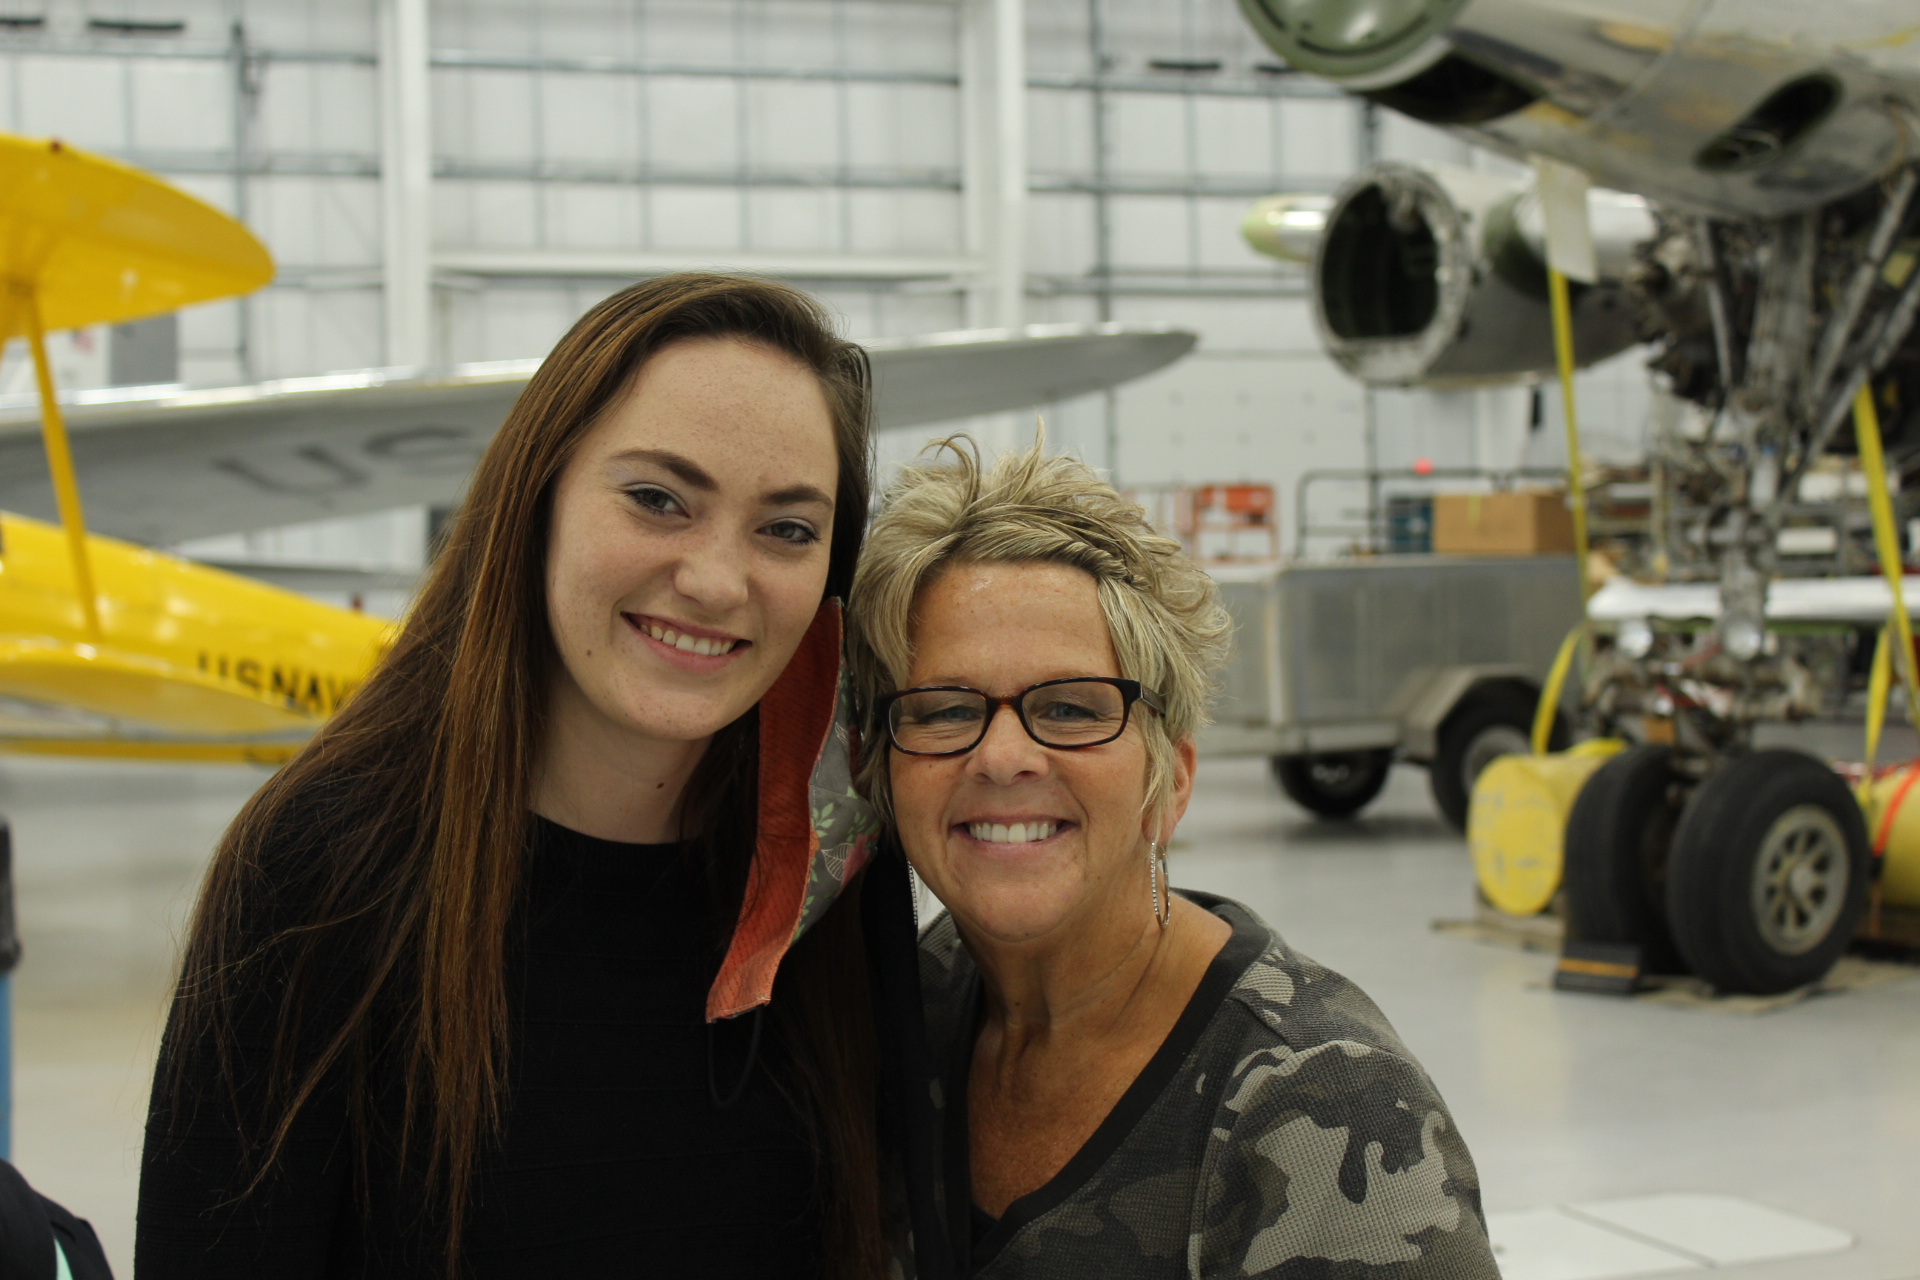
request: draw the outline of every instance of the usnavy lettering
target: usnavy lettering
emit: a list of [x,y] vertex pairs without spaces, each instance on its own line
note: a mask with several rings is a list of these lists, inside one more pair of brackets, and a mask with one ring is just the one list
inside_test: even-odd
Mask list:
[[320,717],[332,714],[352,691],[356,683],[322,673],[302,670],[296,667],[265,663],[253,658],[238,658],[202,651],[198,656],[199,669],[225,682],[237,684],[258,695],[281,703],[289,709]]

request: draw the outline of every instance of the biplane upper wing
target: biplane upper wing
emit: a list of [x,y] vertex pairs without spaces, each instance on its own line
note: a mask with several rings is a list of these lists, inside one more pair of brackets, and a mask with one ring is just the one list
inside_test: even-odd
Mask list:
[[[205,391],[139,387],[68,395],[68,423],[89,525],[98,532],[149,545],[407,505],[452,503],[459,495],[475,461],[533,372],[537,360],[461,366],[441,377],[421,377],[408,370],[371,370]],[[875,422],[880,430],[1033,406],[1103,389],[1163,367],[1191,350],[1196,335],[1172,327],[1105,324],[969,331],[869,343],[875,375]],[[55,512],[34,404],[0,403],[0,509],[51,519]]]

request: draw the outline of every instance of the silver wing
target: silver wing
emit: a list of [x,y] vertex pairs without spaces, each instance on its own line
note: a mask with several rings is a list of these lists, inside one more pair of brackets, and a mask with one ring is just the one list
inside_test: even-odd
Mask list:
[[[89,525],[94,531],[150,545],[415,504],[447,504],[457,499],[476,460],[537,366],[538,360],[459,366],[443,377],[416,377],[411,370],[371,370],[201,391],[143,388],[74,393],[67,403],[68,424]],[[1157,370],[1184,355],[1197,341],[1193,332],[1170,327],[1105,324],[969,331],[869,342],[875,380],[875,427],[897,428],[1037,405],[1096,391]],[[44,519],[56,518],[34,404],[12,396],[0,404],[0,508]]]

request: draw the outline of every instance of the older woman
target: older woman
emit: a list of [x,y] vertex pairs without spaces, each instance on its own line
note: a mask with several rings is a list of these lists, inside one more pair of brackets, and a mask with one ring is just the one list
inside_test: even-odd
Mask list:
[[1165,848],[1193,792],[1196,733],[1229,633],[1211,581],[1089,469],[1036,447],[982,471],[973,456],[907,471],[872,528],[853,592],[850,657],[868,722],[863,782],[881,805],[916,871],[950,911],[923,934],[922,969],[942,1134],[940,1202],[947,1236],[937,1269],[981,1277],[1496,1277],[1471,1158],[1433,1084],[1368,997],[1346,979],[1299,954],[1247,908],[1222,897],[1167,888]]

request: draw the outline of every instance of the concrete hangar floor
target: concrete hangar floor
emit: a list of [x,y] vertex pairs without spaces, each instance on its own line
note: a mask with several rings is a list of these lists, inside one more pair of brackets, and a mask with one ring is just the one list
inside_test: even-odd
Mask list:
[[[1357,821],[1318,822],[1285,800],[1259,760],[1204,761],[1194,803],[1171,855],[1174,882],[1238,897],[1273,922],[1296,947],[1357,980],[1379,1002],[1439,1085],[1476,1157],[1507,1280],[1578,1280],[1716,1270],[1742,1280],[1913,1280],[1920,1275],[1920,969],[1878,968],[1844,992],[1768,1006],[1553,993],[1550,956],[1435,929],[1434,921],[1472,916],[1472,877],[1464,845],[1438,818],[1419,768],[1399,766],[1384,793]],[[39,1187],[96,1224],[119,1276],[130,1276],[141,1123],[174,949],[200,873],[218,833],[265,774],[231,769],[56,762],[0,758],[0,809],[13,823],[24,961],[15,976],[15,1160]],[[1842,754],[1856,731],[1836,725],[1805,745]]]

